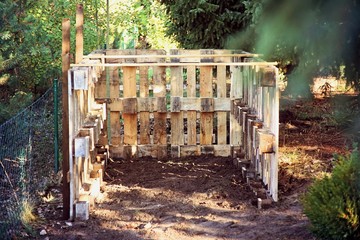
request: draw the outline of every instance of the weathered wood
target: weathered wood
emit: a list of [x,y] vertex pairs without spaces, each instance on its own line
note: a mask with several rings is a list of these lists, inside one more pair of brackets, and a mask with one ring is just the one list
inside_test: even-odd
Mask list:
[[220,144],[212,146],[214,147],[214,156],[218,156],[225,157],[231,156],[231,146],[229,145],[225,145]]
[[129,98],[125,98],[122,100],[123,104],[123,114],[137,114],[137,98],[131,97]]
[[231,74],[231,85],[230,98],[234,99],[238,99],[243,97],[243,88],[244,88],[243,84],[243,80],[241,68],[238,66],[233,66],[230,68]]
[[83,8],[83,4],[77,4],[76,9],[76,47],[75,52],[76,50],[75,57],[75,63],[80,63],[83,57],[83,29],[84,19]]
[[63,181],[62,195],[63,197],[63,219],[68,220],[72,214],[72,207],[70,207],[70,183],[68,178],[69,174],[69,170],[70,164],[69,165],[70,158],[69,156],[73,154],[69,152],[72,150],[70,144],[71,140],[69,141],[70,136],[69,131],[69,110],[68,91],[69,93],[68,71],[70,68],[70,19],[63,19],[62,24],[62,105],[63,109],[62,122],[62,155],[63,159],[62,163],[63,177],[62,181]]
[[[184,125],[183,112],[180,111],[181,107],[180,98],[184,97],[183,96],[183,87],[182,68],[180,67],[172,67],[171,70],[171,96],[173,100],[171,103],[172,110],[171,117],[171,144],[174,145],[184,145]],[[180,156],[180,150],[177,150],[178,154],[176,155]]]
[[[227,108],[220,112],[217,112],[217,143],[218,145],[222,145],[226,144],[227,140],[227,111],[230,111],[230,99],[227,99],[226,92],[227,94],[226,83],[226,66],[217,66],[217,98],[226,100],[225,102],[220,105],[222,106],[226,104]],[[221,108],[217,105],[218,101],[215,101],[215,111],[220,111],[219,108]]]
[[123,103],[123,99],[117,98],[115,99],[113,99],[112,102],[109,103],[109,110],[111,111],[115,111],[122,112],[124,108]]
[[[196,98],[196,70],[195,66],[187,66],[186,70],[187,76],[186,82],[187,84],[186,92],[187,94],[187,98],[182,100],[184,100],[182,105],[183,109],[183,110],[187,111],[187,144],[190,145],[196,145],[196,110],[188,110],[192,108],[190,108],[185,110],[185,106],[190,106],[190,104],[185,102],[188,98]],[[197,101],[197,105],[199,106],[199,104]],[[182,155],[183,153],[179,154]]]
[[201,152],[201,148],[200,145],[183,145],[185,146],[181,146],[180,152],[180,156],[182,157],[195,156],[200,156]]
[[180,147],[179,145],[171,145],[171,157],[174,158],[179,158],[181,156]]
[[121,144],[121,135],[120,130],[121,132],[120,117],[120,112],[116,111],[111,111],[110,114],[110,119],[111,137],[111,142],[110,142],[112,146],[117,146]]
[[89,158],[90,154],[90,136],[85,136],[87,137],[76,137],[74,142],[75,148],[74,158],[75,157],[80,157]]
[[200,99],[201,101],[201,107],[200,111],[203,112],[212,112],[210,113],[214,112],[214,99],[212,98],[204,98],[204,97]]
[[[154,137],[153,144],[158,145],[163,145],[167,143],[167,135],[166,131],[167,127],[166,122],[166,115],[167,117],[166,110],[166,72],[164,67],[156,67],[153,69],[154,75],[154,95],[157,99],[157,104],[156,108],[157,112],[154,112]],[[162,152],[162,148],[159,148],[157,152],[158,152],[160,156]],[[165,105],[165,109],[163,109],[164,107]]]
[[[254,57],[249,55],[237,55],[237,51],[219,50],[173,50],[166,56],[156,51],[138,50],[104,50],[95,52],[91,57],[89,62],[85,61],[75,66],[85,66],[89,81],[88,90],[90,95],[86,96],[86,85],[81,85],[79,93],[73,103],[73,110],[82,107],[80,114],[76,112],[70,113],[74,123],[73,131],[77,131],[82,128],[87,106],[92,106],[91,100],[93,96],[90,89],[92,82],[103,88],[95,91],[95,97],[99,103],[106,103],[111,112],[110,117],[105,115],[103,119],[116,118],[108,124],[116,126],[118,133],[113,132],[111,153],[113,157],[129,158],[143,156],[149,156],[161,158],[170,156],[174,157],[205,154],[212,154],[218,156],[232,156],[246,159],[253,171],[246,170],[245,176],[261,177],[266,184],[272,197],[277,199],[277,175],[276,146],[277,136],[276,125],[277,113],[272,110],[278,105],[272,100],[276,96],[275,88],[261,87],[263,68],[275,69],[270,62],[257,62],[252,58],[243,63],[244,57]],[[260,155],[260,151],[254,140],[256,131],[255,120],[251,119],[249,113],[257,113],[253,117],[259,119],[264,127],[274,133],[275,138],[272,153]],[[124,84],[120,83],[118,69],[112,68],[107,78],[104,71],[99,80],[94,68],[115,67],[122,67]],[[93,143],[100,137],[95,137],[97,126],[91,126],[89,133]],[[153,80],[148,79],[149,67],[153,67]],[[231,77],[227,80],[227,66],[231,67]],[[132,133],[131,143],[127,142],[129,138],[125,135]],[[124,135],[121,127],[122,117],[124,121]],[[88,104],[81,106],[83,99],[87,99]],[[95,159],[94,154],[91,150],[89,159]],[[130,74],[133,81],[126,80]],[[126,69],[133,69],[131,75]],[[186,74],[183,73],[182,67],[186,68]],[[113,54],[121,54],[118,59]],[[134,93],[129,97],[129,89]],[[150,132],[150,123],[154,124]],[[84,181],[80,169],[81,181]],[[184,117],[188,121],[184,125]],[[215,118],[217,126],[213,126]],[[133,127],[130,131],[129,122]],[[215,99],[213,94],[216,88]],[[75,184],[80,187],[80,182]],[[139,78],[140,82],[135,86]],[[215,127],[217,132],[213,133]],[[153,92],[153,96],[148,96]],[[214,77],[215,66],[216,73]]]
[[147,100],[142,102],[138,99],[138,109],[140,113],[139,112],[140,129],[140,133],[139,140],[140,144],[149,144],[150,142],[150,121],[149,123],[150,115],[150,110],[151,110],[149,102],[149,78],[148,74],[149,68],[146,66],[139,68],[140,80],[140,98]]
[[240,146],[242,142],[241,137],[241,135],[242,129],[235,116],[236,115],[230,114],[230,144],[233,146]]
[[[136,110],[132,113],[123,113],[124,125],[124,144],[129,145],[136,145],[137,143],[137,115],[133,113],[136,113]],[[131,103],[136,103],[136,68],[134,67],[123,67],[122,70],[123,70],[124,88],[124,97],[127,98],[132,98]],[[131,109],[134,107],[130,107]]]
[[257,136],[258,140],[257,145],[258,143],[259,152],[260,154],[269,153],[273,153],[274,151],[275,135],[267,130],[263,129],[258,129],[257,132]]
[[167,106],[166,97],[164,96],[160,96],[156,97],[156,102],[154,111],[157,111],[159,113],[167,113]]
[[181,106],[182,106],[181,102],[182,98],[180,97],[175,96],[174,98],[172,95],[171,100],[171,112],[173,113],[180,112],[181,110]]
[[[213,124],[213,113],[203,112],[202,112],[200,116],[200,144],[203,145],[208,145],[212,144]],[[213,96],[212,81],[212,69],[214,69],[210,66],[205,66],[200,68],[200,97],[203,97],[210,98]]]
[[[199,67],[210,66],[272,66],[270,65],[275,66],[279,63],[275,62],[267,62],[263,61],[259,62],[252,61],[254,62],[232,62],[228,63],[216,62],[207,62],[209,63],[201,62],[186,62],[174,63],[166,61],[166,62],[149,63],[145,64],[150,67],[175,67],[179,66],[180,67],[195,66]],[[132,64],[131,59],[123,63],[86,63],[72,64],[69,66],[74,67],[128,67],[140,67],[144,65],[144,63],[133,63]],[[134,61],[134,58],[132,58],[132,61]]]
[[273,67],[266,67],[262,69],[261,84],[262,87],[275,87],[276,85],[276,69]]
[[119,69],[118,67],[114,67],[109,69],[110,73],[110,84],[109,88],[110,94],[110,98],[116,98],[120,97],[120,92],[119,88],[120,84],[119,73]]

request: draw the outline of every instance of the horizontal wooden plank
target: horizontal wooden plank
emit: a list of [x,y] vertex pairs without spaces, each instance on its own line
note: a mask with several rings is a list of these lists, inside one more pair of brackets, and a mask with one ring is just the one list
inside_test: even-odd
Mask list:
[[203,63],[199,62],[177,63],[168,62],[148,63],[130,63],[126,62],[122,63],[84,63],[72,64],[69,66],[74,67],[87,67],[92,66],[97,67],[95,66],[102,67],[134,67],[147,66],[151,67],[158,66],[170,67],[183,66],[193,66],[191,65],[200,66],[270,66],[274,66],[278,65],[278,62],[269,62],[261,61],[257,62],[253,61],[255,62],[235,62],[223,63],[209,62]]
[[[166,105],[165,98],[137,98],[137,112],[156,112],[154,111],[166,112]],[[201,111],[201,98],[180,97],[176,97],[177,106],[174,112],[183,111],[197,111],[197,112]],[[230,111],[231,107],[231,100],[228,98],[214,98],[214,107],[213,112],[221,111]],[[119,98],[115,99],[111,99],[110,107],[110,111],[120,111],[120,112],[124,111],[124,98]]]
[[111,103],[110,102],[109,107],[110,111],[121,111],[119,112],[123,111],[123,99],[121,98],[117,98],[119,99],[113,99]]
[[183,157],[193,156],[197,156],[201,155],[201,149],[200,145],[185,145],[180,147],[180,156]]

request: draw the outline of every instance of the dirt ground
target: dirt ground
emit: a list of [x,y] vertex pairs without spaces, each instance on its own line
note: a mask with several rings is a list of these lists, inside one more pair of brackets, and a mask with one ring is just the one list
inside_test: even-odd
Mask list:
[[337,127],[324,122],[324,118],[313,115],[315,108],[322,117],[331,107],[328,98],[311,102],[289,102],[282,106],[281,116],[279,182],[279,202],[260,210],[252,204],[254,196],[249,190],[239,170],[233,166],[232,159],[207,156],[193,158],[160,160],[152,159],[116,160],[110,161],[105,179],[107,183],[102,189],[102,197],[91,211],[89,222],[67,222],[60,219],[61,211],[60,192],[56,187],[47,194],[54,197],[37,210],[43,213],[46,222],[40,224],[37,231],[45,230],[46,234],[38,239],[128,239],[180,240],[193,239],[203,240],[262,239],[295,239],[302,240],[315,239],[309,230],[309,221],[303,213],[300,198],[313,179],[332,169],[333,153],[345,153],[348,141]]

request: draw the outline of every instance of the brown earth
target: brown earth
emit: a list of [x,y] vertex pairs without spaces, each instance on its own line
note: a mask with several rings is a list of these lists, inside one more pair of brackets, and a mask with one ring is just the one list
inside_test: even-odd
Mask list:
[[[60,220],[61,212],[60,192],[56,188],[49,190],[48,201],[38,208],[43,214],[47,222],[38,224],[37,236],[44,228],[48,234],[37,238],[42,239],[122,239],[134,240],[138,239],[175,240],[197,239],[201,240],[260,239],[315,239],[309,230],[309,221],[303,213],[300,201],[301,196],[314,178],[318,177],[324,172],[329,172],[332,167],[333,153],[345,153],[348,141],[337,127],[327,125],[322,117],[317,118],[311,115],[316,109],[322,116],[332,108],[328,98],[309,102],[289,102],[282,106],[281,117],[279,180],[279,202],[260,210],[251,203],[254,197],[240,173],[232,164],[232,159],[206,156],[193,158],[159,160],[151,159],[116,160],[110,162],[105,179],[107,183],[102,189],[102,197],[91,211],[90,221],[85,222],[68,222]],[[310,115],[309,119],[299,117],[300,113]]]

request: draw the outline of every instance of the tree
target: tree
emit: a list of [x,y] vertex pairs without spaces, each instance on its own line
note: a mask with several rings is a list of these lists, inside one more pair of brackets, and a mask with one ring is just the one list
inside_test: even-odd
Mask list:
[[[0,88],[1,94],[0,105],[0,122],[8,118],[27,105],[35,98],[39,96],[52,85],[52,79],[60,76],[61,70],[61,18],[70,17],[75,24],[75,11],[76,1],[48,1],[42,0],[38,1],[22,0],[5,0],[0,3]],[[92,2],[88,1],[89,5],[85,5],[85,10],[87,13],[85,21],[85,51],[89,52],[96,48],[97,44],[95,20],[94,14],[96,10],[91,6]],[[74,35],[75,29],[72,30]]]
[[240,30],[245,27],[246,19],[244,12],[245,10],[245,6],[241,0],[229,0],[225,1],[221,0],[180,0],[176,1],[172,0],[159,0],[166,6],[166,10],[170,17],[170,20],[167,25],[168,29],[167,34],[175,38],[184,48],[223,48],[227,37],[235,32]]
[[111,19],[109,32],[110,34],[110,46],[113,48],[161,48],[175,48],[176,44],[174,40],[165,36],[165,24],[168,19],[164,7],[156,0],[129,0],[127,1],[110,1],[110,11]]
[[[256,18],[253,24],[250,24],[246,30],[234,36],[229,46],[262,53],[266,59],[280,62],[280,66],[288,75],[288,85],[287,89],[288,93],[297,96],[311,96],[309,85],[314,75],[341,75],[340,66],[345,66],[345,76],[349,82],[359,90],[360,88],[358,72],[359,60],[360,54],[359,50],[360,18],[360,2],[356,0],[346,0],[342,1],[330,0],[277,1],[273,0],[268,1],[264,0],[262,6],[260,17]],[[250,45],[248,39],[254,40]]]
[[[170,17],[168,33],[181,43],[182,48],[224,48],[238,49],[263,54],[266,60],[279,62],[279,66],[288,78],[287,92],[291,95],[306,97],[311,96],[309,85],[315,75],[337,75],[343,74],[351,85],[360,90],[359,68],[360,64],[360,2],[356,0],[346,0],[342,1],[334,0],[242,0],[234,1],[196,0],[192,1],[188,0],[177,1],[169,0],[160,0],[165,4]],[[341,71],[341,66],[345,66],[344,74]]]

